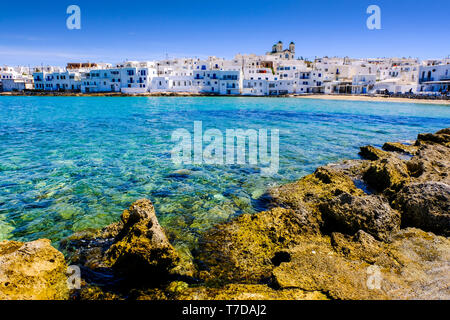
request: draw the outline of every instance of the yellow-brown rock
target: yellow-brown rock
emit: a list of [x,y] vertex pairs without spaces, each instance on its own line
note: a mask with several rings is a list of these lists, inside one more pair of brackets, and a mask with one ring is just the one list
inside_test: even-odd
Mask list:
[[64,257],[61,253],[51,246],[50,240],[42,239],[27,243],[12,241],[6,241],[0,242],[0,300],[58,300],[67,299],[69,294],[69,289],[67,283],[67,267]]
[[115,238],[114,243],[108,250],[106,254],[112,266],[117,269],[130,276],[137,276],[146,277],[141,281],[152,281],[151,277],[157,278],[161,276],[169,274],[178,264],[180,259],[177,253],[168,240],[164,232],[157,219],[153,205],[148,199],[142,199],[132,204],[129,209],[124,211],[121,218],[123,227]]

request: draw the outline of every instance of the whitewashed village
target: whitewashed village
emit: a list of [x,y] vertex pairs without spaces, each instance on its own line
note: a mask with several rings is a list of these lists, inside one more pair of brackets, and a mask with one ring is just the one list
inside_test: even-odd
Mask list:
[[418,95],[448,97],[450,89],[450,58],[431,60],[423,60],[407,58],[354,59],[347,57],[329,57],[315,58],[312,62],[297,56],[295,45],[292,41],[286,48],[280,40],[264,55],[250,54],[246,55],[238,54],[231,60],[211,56],[206,59],[192,58],[177,58],[158,61],[128,61],[114,65],[105,63],[68,63],[65,68],[54,66],[27,67],[19,66],[3,66],[0,70],[0,92],[58,92],[91,94],[99,93],[146,94],[171,93],[184,94],[267,96],[314,94],[360,94]]

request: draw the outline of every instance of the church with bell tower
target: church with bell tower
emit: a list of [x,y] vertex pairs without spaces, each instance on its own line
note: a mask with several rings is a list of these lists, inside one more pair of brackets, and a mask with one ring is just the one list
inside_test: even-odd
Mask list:
[[266,55],[278,56],[280,58],[286,60],[291,60],[295,59],[295,43],[293,42],[290,43],[288,49],[283,49],[283,43],[284,42],[280,41],[272,46],[272,50],[271,52],[267,52]]

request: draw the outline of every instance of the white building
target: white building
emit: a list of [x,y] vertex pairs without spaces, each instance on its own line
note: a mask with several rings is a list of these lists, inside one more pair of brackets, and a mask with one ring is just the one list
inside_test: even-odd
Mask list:
[[0,68],[0,77],[1,91],[9,92],[14,91],[20,91],[29,90],[33,89],[33,79],[29,73],[29,68],[25,67],[13,67],[5,66]]
[[56,91],[65,92],[63,91],[79,92],[81,88],[81,76],[78,72],[62,71],[48,73],[46,72],[37,72],[33,73],[34,83],[34,88],[37,90],[52,91]]
[[450,92],[450,61],[445,64],[431,65],[426,65],[420,66],[418,71],[419,75],[418,86],[418,93],[425,93],[429,92],[434,93],[444,93],[446,94]]
[[366,94],[373,90],[374,87],[376,82],[376,77],[375,73],[370,75],[357,75],[353,76],[352,85],[352,94]]
[[127,62],[120,68],[121,84],[121,91],[124,93],[144,93],[150,91],[150,83],[152,82],[152,78],[157,77],[157,72],[156,65],[152,62]]
[[2,91],[9,92],[14,92],[28,90],[32,90],[34,87],[33,80],[30,76],[30,78],[12,79],[6,79],[2,80]]
[[[130,94],[167,92],[216,94],[221,95],[255,95],[259,96],[295,94],[356,94],[393,93],[443,94],[448,93],[450,82],[450,59],[428,60],[421,62],[413,58],[394,58],[352,59],[348,57],[328,57],[316,58],[311,61],[295,59],[295,45],[292,41],[286,50],[281,41],[272,47],[272,51],[263,55],[249,54],[238,54],[232,59],[226,59],[213,56],[206,58],[176,58],[150,62],[131,61],[116,65],[101,63],[69,63],[65,69],[54,67],[45,67],[35,68],[33,76],[35,90],[60,91],[80,91],[85,93],[108,92],[121,92]],[[5,67],[0,69],[0,80],[7,80],[6,90],[19,90],[27,87],[26,75],[30,73],[29,68],[21,67],[13,68]]]

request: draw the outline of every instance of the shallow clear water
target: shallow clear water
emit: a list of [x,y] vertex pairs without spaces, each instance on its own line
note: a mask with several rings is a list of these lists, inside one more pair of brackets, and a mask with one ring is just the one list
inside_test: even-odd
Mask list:
[[[260,197],[270,185],[292,181],[312,172],[317,166],[347,158],[358,158],[359,146],[369,144],[380,146],[387,141],[414,140],[418,132],[432,132],[450,125],[450,107],[445,106],[397,103],[309,100],[288,98],[184,97],[126,97],[0,97],[0,239],[30,240],[45,237],[56,241],[74,232],[89,228],[99,228],[117,220],[124,209],[137,199],[147,197],[154,202],[160,220],[177,246],[194,245],[198,233],[235,215],[264,209],[265,200]],[[280,129],[280,172],[272,177],[262,177],[258,167],[247,165],[220,166],[206,165],[176,166],[171,161],[170,152],[174,145],[170,136],[176,128],[185,128],[193,132],[193,121],[203,121],[203,131],[215,127],[225,133],[225,129]],[[172,174],[181,168],[191,169],[189,176]]]

